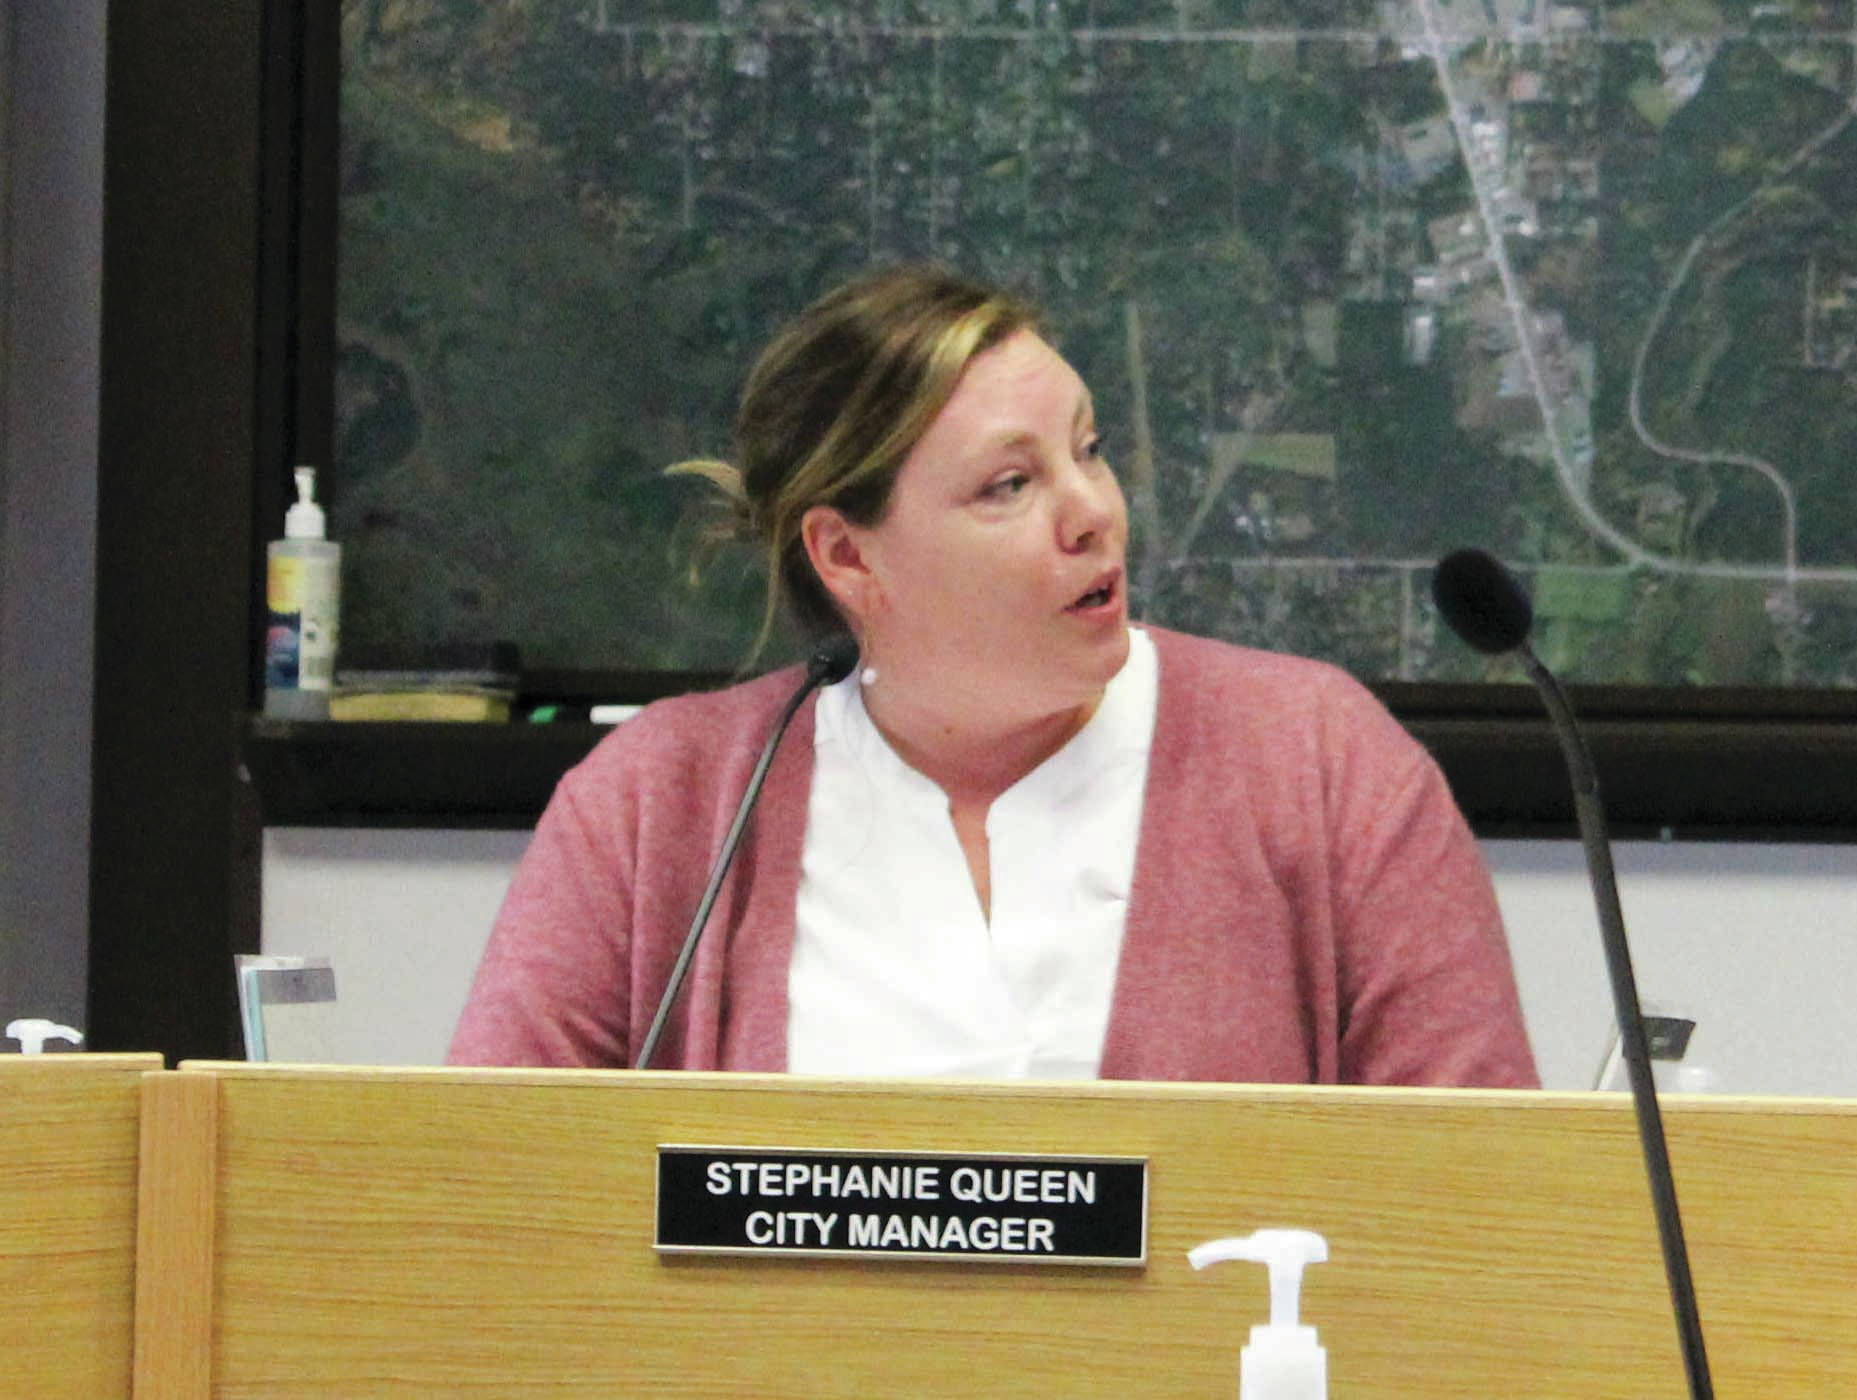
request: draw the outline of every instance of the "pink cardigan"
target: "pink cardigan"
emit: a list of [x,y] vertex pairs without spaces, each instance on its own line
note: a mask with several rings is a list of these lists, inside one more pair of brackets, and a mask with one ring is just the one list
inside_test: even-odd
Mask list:
[[[1529,1086],[1537,1082],[1494,895],[1476,847],[1433,761],[1357,682],[1332,666],[1152,629],[1159,666],[1159,697],[1137,858],[1101,1071],[1106,1079]],[[740,794],[797,672],[787,670],[731,689],[658,702],[615,731],[562,780],[510,885],[450,1051],[452,1063],[624,1067],[650,1020]],[[779,1071],[786,1069],[787,981],[812,765],[812,703],[795,717],[654,1060],[661,1067]]]

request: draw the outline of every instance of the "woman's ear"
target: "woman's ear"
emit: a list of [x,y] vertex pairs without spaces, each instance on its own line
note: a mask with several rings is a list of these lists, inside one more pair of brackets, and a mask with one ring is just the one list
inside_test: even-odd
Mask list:
[[879,596],[877,584],[864,550],[861,532],[833,507],[814,506],[803,515],[800,527],[801,539],[818,578],[850,621],[861,624],[871,616]]

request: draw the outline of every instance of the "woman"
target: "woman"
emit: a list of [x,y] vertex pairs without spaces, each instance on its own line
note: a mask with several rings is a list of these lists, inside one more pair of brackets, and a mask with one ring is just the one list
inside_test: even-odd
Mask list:
[[[1475,846],[1434,764],[1360,686],[1332,667],[1128,624],[1125,502],[1101,453],[1089,391],[1014,299],[939,269],[902,268],[865,276],[807,310],[767,349],[748,381],[736,428],[741,468],[692,464],[731,490],[774,563],[774,586],[814,630],[852,630],[863,666],[802,709],[786,739],[654,1062],[666,1066],[836,1073],[1520,1085],[1536,1082],[1497,910]],[[632,1063],[751,767],[795,676],[783,673],[720,692],[661,701],[611,735],[562,782],[514,879],[452,1047],[453,1062],[617,1066]]]

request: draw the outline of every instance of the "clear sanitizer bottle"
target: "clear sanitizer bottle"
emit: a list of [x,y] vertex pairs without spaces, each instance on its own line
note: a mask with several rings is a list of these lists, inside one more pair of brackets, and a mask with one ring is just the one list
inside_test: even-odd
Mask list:
[[328,718],[339,634],[341,546],[326,540],[325,514],[315,500],[315,468],[300,465],[294,470],[298,499],[286,512],[285,537],[267,545],[267,623],[265,647],[264,714],[269,717],[312,720]]
[[1316,1329],[1299,1323],[1299,1293],[1305,1265],[1328,1260],[1327,1240],[1312,1231],[1294,1229],[1262,1229],[1249,1236],[1212,1240],[1189,1251],[1188,1260],[1196,1270],[1225,1261],[1241,1260],[1265,1264],[1270,1272],[1271,1322],[1253,1327],[1240,1358],[1240,1400],[1327,1400],[1326,1351],[1318,1344]]

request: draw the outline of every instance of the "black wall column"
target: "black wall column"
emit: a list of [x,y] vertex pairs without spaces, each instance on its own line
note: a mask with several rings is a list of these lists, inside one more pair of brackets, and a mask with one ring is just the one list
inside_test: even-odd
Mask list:
[[280,510],[282,483],[297,448],[292,314],[295,204],[279,207],[275,162],[293,162],[303,9],[337,10],[336,4],[274,0],[252,5],[202,5],[175,0],[113,0],[108,9],[89,1000],[90,1043],[94,1049],[159,1049],[174,1058],[238,1053],[232,954],[257,945],[258,831],[249,787],[239,776],[239,727],[255,696],[262,559],[259,522]]

